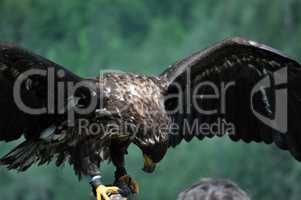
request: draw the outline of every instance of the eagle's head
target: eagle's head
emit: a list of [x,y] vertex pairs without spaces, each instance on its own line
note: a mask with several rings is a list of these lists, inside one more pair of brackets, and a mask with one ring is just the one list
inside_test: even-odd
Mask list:
[[166,153],[168,148],[168,146],[166,142],[162,142],[160,143],[156,143],[151,145],[145,146],[139,146],[142,151],[144,159],[144,164],[143,171],[144,171],[148,173],[152,173],[155,169],[157,163],[158,163],[162,160]]
[[162,129],[158,128],[153,131],[147,133],[149,134],[137,134],[133,142],[135,145],[139,147],[142,152],[144,159],[144,164],[143,171],[150,173],[151,173],[155,170],[156,164],[160,162],[162,160],[166,153],[169,146],[168,145],[168,136],[167,132],[164,132],[167,130]]

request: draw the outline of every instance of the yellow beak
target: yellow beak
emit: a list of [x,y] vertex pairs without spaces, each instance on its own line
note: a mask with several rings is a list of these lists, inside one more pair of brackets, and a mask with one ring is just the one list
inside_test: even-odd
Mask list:
[[148,173],[152,173],[155,169],[156,165],[153,161],[148,155],[144,154],[143,153],[144,160],[144,164],[143,171],[147,172]]

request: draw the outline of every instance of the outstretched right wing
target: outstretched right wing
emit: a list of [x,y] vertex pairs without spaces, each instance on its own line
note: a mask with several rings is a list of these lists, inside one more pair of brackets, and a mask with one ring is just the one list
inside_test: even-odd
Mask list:
[[[230,38],[212,47],[188,57],[176,63],[161,76],[168,81],[169,85],[166,96],[175,96],[166,100],[166,110],[173,111],[170,116],[181,129],[177,132],[170,135],[170,145],[174,147],[184,139],[189,142],[194,136],[200,138],[227,135],[234,141],[256,142],[275,143],[279,148],[290,151],[296,159],[301,161],[301,130],[300,126],[301,110],[301,65],[278,51],[262,44],[241,38]],[[219,119],[235,126],[233,131],[208,129]],[[205,111],[214,111],[211,114]]]

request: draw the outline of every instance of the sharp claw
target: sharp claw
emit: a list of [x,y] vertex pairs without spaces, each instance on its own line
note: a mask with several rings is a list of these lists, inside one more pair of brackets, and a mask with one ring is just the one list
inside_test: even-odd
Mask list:
[[97,200],[110,200],[109,196],[107,195],[110,194],[115,194],[119,192],[119,188],[117,187],[107,187],[103,185],[101,185],[96,188]]
[[127,175],[125,175],[119,178],[120,183],[121,182],[128,186],[130,188],[131,192],[135,193],[139,193],[139,184],[129,176]]

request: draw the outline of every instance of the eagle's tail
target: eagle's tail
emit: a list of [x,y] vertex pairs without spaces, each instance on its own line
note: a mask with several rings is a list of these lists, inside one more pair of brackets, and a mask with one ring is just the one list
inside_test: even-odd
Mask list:
[[0,159],[0,165],[4,165],[5,166],[9,169],[14,169],[20,171],[24,171],[30,167],[33,163],[37,161],[38,157],[38,153],[40,148],[41,143],[37,141],[25,141],[16,147],[11,151]]

